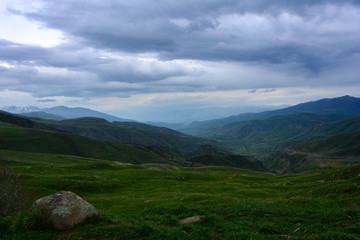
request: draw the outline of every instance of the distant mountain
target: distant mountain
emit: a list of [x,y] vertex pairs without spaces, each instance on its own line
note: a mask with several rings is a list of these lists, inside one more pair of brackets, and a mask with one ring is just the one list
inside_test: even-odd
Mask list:
[[12,106],[5,106],[0,109],[6,112],[18,114],[25,113],[35,112],[42,111],[42,109],[37,107],[31,106],[24,107]]
[[349,96],[342,96],[344,97],[320,99],[322,100],[303,103],[290,107],[282,109],[257,113],[245,113],[225,118],[198,122],[194,122],[184,128],[179,130],[185,133],[189,134],[202,136],[206,136],[207,132],[213,128],[217,127],[231,123],[238,122],[242,122],[252,120],[257,120],[266,119],[272,116],[281,115],[285,115],[299,113],[305,113],[324,114],[326,113],[346,115],[352,116],[360,114],[360,98]]
[[47,113],[40,111],[38,112],[34,112],[24,113],[18,114],[25,117],[33,118],[37,118],[51,120],[62,120],[66,119],[66,118],[53,114]]
[[147,124],[160,127],[164,127],[176,130],[178,129],[182,129],[186,127],[186,124],[182,123],[174,123],[158,122],[146,122],[146,124]]
[[[111,122],[116,121],[132,121],[134,120],[120,118],[93,110],[85,108],[81,108],[79,107],[73,108],[62,106],[58,106],[50,108],[40,108],[31,106],[25,107],[10,106],[6,106],[1,109],[2,110],[11,113],[19,114],[37,112],[42,112],[55,115],[62,117],[66,119],[71,118],[90,117],[94,117],[106,119],[106,120]],[[48,117],[44,119],[52,119],[53,118],[48,118],[49,116],[50,115],[45,116],[45,115],[42,116]],[[41,118],[40,114],[37,116]]]
[[125,119],[117,117],[107,114],[96,111],[90,109],[77,107],[75,108],[71,108],[63,106],[58,106],[51,108],[42,110],[44,111],[44,112],[61,116],[67,118],[71,118],[92,117],[101,118],[105,119],[110,122],[117,121],[132,121],[134,120]]
[[206,143],[215,144],[215,141],[212,141],[197,137],[190,136],[176,131],[174,130],[162,127],[158,127],[136,122],[115,122],[111,123],[103,119],[90,117],[70,119],[59,121],[46,122],[46,124],[56,129],[99,140],[113,141],[127,144],[143,146],[155,146],[165,151],[187,153],[189,153],[197,149],[198,146]]

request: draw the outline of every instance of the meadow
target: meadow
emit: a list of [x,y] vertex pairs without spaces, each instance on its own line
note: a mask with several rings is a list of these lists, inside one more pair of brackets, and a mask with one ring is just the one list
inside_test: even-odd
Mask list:
[[[156,166],[124,165],[120,162],[71,156],[67,155],[32,153],[0,150],[1,164],[14,173],[21,174],[21,179],[30,197],[27,209],[38,198],[64,190],[72,191],[84,198],[98,209],[100,216],[96,219],[90,220],[70,231],[60,232],[47,228],[43,229],[27,226],[16,227],[17,220],[2,221],[0,228],[1,239],[360,239],[360,164],[333,168],[316,170],[300,174],[288,175],[277,175],[250,171],[237,168],[213,166],[187,168],[173,165],[166,165],[171,171]],[[205,217],[197,223],[179,224],[180,219],[198,215]],[[30,213],[24,211],[23,217]]]

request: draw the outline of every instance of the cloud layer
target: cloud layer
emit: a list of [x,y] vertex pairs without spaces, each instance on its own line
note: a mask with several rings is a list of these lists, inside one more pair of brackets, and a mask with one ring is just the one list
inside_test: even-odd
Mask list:
[[[0,91],[21,92],[30,94],[44,104],[57,104],[57,98],[80,99],[91,102],[97,99],[132,98],[136,96],[173,93],[223,92],[237,90],[249,92],[257,89],[330,88],[338,89],[337,94],[329,90],[332,94],[344,95],[359,86],[360,66],[360,2],[355,0],[288,1],[284,0],[267,1],[263,0],[242,1],[222,0],[197,1],[153,0],[119,1],[81,1],[77,0],[61,1],[33,0],[30,6],[27,1],[6,1],[1,4],[0,19],[18,19],[8,23],[7,31],[0,32]],[[27,42],[25,37],[14,31],[26,33],[33,42]],[[24,28],[31,25],[36,38]],[[226,106],[236,108],[236,102],[227,102]],[[167,108],[176,106],[176,102],[167,104]],[[48,44],[52,36],[54,44]],[[39,36],[44,33],[44,42]]]

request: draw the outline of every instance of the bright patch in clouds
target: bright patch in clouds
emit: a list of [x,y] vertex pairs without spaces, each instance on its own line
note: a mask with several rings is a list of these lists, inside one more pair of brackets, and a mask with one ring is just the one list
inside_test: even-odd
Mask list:
[[65,38],[61,31],[46,28],[43,24],[35,21],[31,21],[23,16],[14,12],[11,12],[11,9],[32,10],[35,8],[28,5],[33,1],[31,1],[2,0],[0,3],[0,20],[1,24],[0,31],[0,39],[2,39],[18,43],[26,44],[37,45],[45,47],[52,47],[62,43],[65,41]]

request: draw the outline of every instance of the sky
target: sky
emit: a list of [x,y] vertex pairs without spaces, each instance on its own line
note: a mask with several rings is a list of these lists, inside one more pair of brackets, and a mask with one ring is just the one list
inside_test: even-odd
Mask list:
[[280,0],[181,0],[109,0],[105,1],[95,0],[0,0],[0,107],[7,105],[49,107],[60,105],[89,108],[121,117],[143,121],[185,122],[222,117],[243,112],[252,112],[292,105],[303,102],[346,95],[360,97],[360,0],[304,0],[300,1]]

